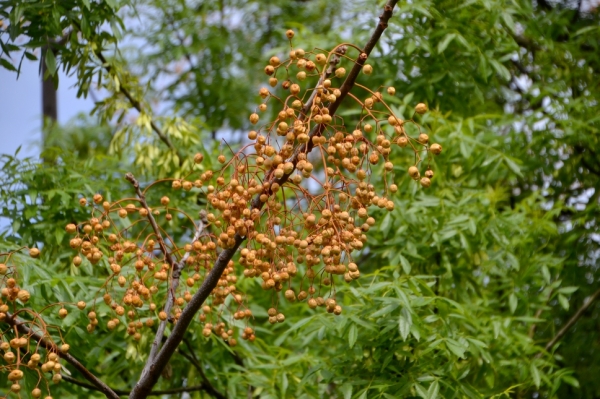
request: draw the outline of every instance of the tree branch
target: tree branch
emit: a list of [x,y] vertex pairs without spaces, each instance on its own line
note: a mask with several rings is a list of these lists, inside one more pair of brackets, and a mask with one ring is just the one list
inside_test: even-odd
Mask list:
[[[147,212],[147,218],[156,236],[160,249],[164,256],[172,271],[171,287],[168,288],[167,299],[163,310],[169,315],[174,302],[175,291],[178,287],[180,271],[182,265],[175,261],[172,256],[165,243],[159,228],[147,203],[144,194],[140,188],[139,183],[131,173],[127,173],[125,177],[133,186],[142,206]],[[160,322],[154,341],[153,341],[147,362],[142,372],[142,376],[147,373],[147,369],[156,355],[166,327],[167,319]]]
[[[230,352],[236,364],[237,365],[242,368],[246,368],[245,367],[243,360],[240,355],[236,352],[232,351]],[[251,385],[248,385],[248,389],[247,396],[248,399],[252,399],[254,396],[255,387]]]
[[[180,166],[183,161],[183,159],[167,135],[157,126],[153,120],[151,120],[150,123],[152,129],[158,136],[161,141],[166,144],[169,149],[176,153],[179,158]],[[130,103],[138,112],[143,113],[143,108],[140,102],[134,98],[128,90],[121,84],[119,86],[119,91],[127,98]],[[98,50],[94,52],[98,58],[102,63],[102,65],[109,74],[112,71],[112,67],[108,63],[102,52]]]
[[[132,173],[127,173],[125,177],[133,186],[142,206],[147,212],[147,218],[157,238],[161,251],[164,255],[167,262],[170,266],[172,271],[171,276],[171,284],[168,290],[166,302],[163,310],[169,316],[174,303],[175,293],[179,285],[181,272],[190,254],[186,253],[179,262],[176,262],[167,247],[165,243],[159,228],[147,203],[143,192],[140,188],[139,183]],[[161,321],[158,328],[146,363],[141,373],[142,377],[146,375],[150,367],[158,352],[160,344],[162,341],[168,318]],[[205,224],[205,211],[204,217],[200,220],[192,241],[192,243],[198,240],[203,232]]]
[[84,376],[84,378],[91,382],[96,390],[101,391],[108,399],[119,399],[119,395],[82,365],[75,357],[67,353],[62,353],[54,343],[50,340],[29,328],[24,321],[20,321],[12,313],[6,313],[6,319],[3,321],[11,326],[15,327],[22,333],[28,336],[49,351],[59,354],[59,357],[63,359],[70,364]]
[[545,349],[546,351],[550,351],[564,336],[576,323],[583,315],[588,308],[600,297],[600,289],[599,289],[585,299],[582,305],[557,334],[546,344]]
[[[186,331],[197,312],[216,286],[223,272],[245,238],[237,234],[234,238],[234,245],[222,251],[215,262],[213,268],[206,276],[200,288],[193,296],[191,300],[183,310],[179,319],[175,324],[171,333],[149,368],[147,374],[142,376],[130,394],[129,399],[141,399],[146,398],[157,381],[163,369],[183,338]],[[398,0],[388,0],[381,15],[380,20],[372,36],[355,63],[340,89],[341,94],[334,103],[329,106],[329,114],[333,117],[339,106],[353,86],[362,67],[384,31],[387,27],[395,6]],[[295,169],[300,153],[309,153],[313,147],[311,139],[307,144],[299,146],[292,159],[294,167],[291,173],[285,174],[277,180],[270,170],[265,177],[266,182],[279,182],[281,187],[289,178]],[[252,202],[252,208],[261,209],[264,204],[257,195]],[[321,123],[311,133],[312,137],[320,134],[325,127]],[[264,193],[271,196],[271,188]]]
[[[156,390],[151,392],[148,396],[156,396],[172,394],[188,392],[202,391],[206,391],[206,387],[203,385],[196,385],[198,386],[183,387],[173,388],[162,390]],[[100,390],[95,386],[63,374],[62,376],[62,380],[87,389],[96,391]],[[126,396],[130,394],[130,391],[126,390],[122,390],[114,389],[113,391],[120,396]]]
[[193,348],[188,340],[184,338],[183,341],[187,347],[190,353],[189,355],[180,348],[178,348],[179,353],[189,361],[196,369],[200,375],[203,382],[203,384],[206,388],[206,392],[218,399],[226,399],[227,397],[221,393],[211,384],[204,371],[200,362],[196,356]]

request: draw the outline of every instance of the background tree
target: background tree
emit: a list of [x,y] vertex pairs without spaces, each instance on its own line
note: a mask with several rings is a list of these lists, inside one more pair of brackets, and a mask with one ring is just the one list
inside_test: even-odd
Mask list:
[[[362,277],[351,284],[336,285],[337,300],[345,309],[338,318],[308,309],[305,304],[279,301],[278,310],[286,315],[285,323],[266,324],[273,299],[248,278],[238,284],[248,297],[257,339],[250,345],[241,340],[233,350],[215,336],[204,338],[201,327],[192,330],[169,364],[157,389],[199,386],[196,396],[320,397],[530,397],[596,397],[600,390],[597,380],[597,283],[599,162],[594,150],[598,142],[598,14],[592,3],[477,0],[462,4],[446,1],[399,3],[387,31],[368,60],[375,70],[368,78],[369,87],[395,86],[396,94],[385,98],[398,118],[411,119],[416,102],[426,102],[432,112],[414,118],[445,153],[431,161],[435,176],[428,191],[404,176],[414,156],[409,152],[392,151],[398,189],[393,212],[373,210],[376,223],[358,261]],[[2,2],[2,66],[17,69],[19,57],[34,58],[32,50],[70,32],[68,41],[42,60],[51,72],[62,66],[78,74],[81,95],[99,81],[106,93],[88,127],[55,134],[94,134],[94,151],[53,147],[56,165],[41,168],[33,161],[4,156],[1,196],[3,215],[12,221],[1,237],[6,250],[44,244],[40,260],[14,256],[34,310],[51,303],[91,299],[103,272],[86,263],[74,268],[65,224],[90,218],[78,204],[79,195],[90,197],[99,190],[111,202],[133,189],[121,176],[130,171],[142,181],[182,175],[193,166],[192,154],[202,149],[205,169],[217,169],[217,156],[228,147],[213,137],[243,143],[250,127],[246,117],[260,100],[255,94],[265,81],[262,71],[272,55],[286,56],[289,49],[282,38],[287,27],[296,28],[302,47],[330,49],[339,42],[366,43],[381,6],[364,2],[312,2],[129,2]],[[144,334],[139,341],[124,338],[126,324],[111,331],[102,323],[92,335],[84,331],[87,315],[73,311],[64,319],[54,318],[75,357],[114,389],[131,390],[145,361],[153,334]],[[157,185],[153,197],[168,195],[192,216],[206,204],[206,199],[193,196],[174,197],[170,187]],[[55,397],[93,395],[93,390],[66,382],[51,388]],[[191,231],[173,226],[173,240],[190,240]],[[66,380],[84,378],[67,365]],[[34,381],[26,377],[23,390],[30,393]],[[109,146],[104,138],[95,132],[113,132]],[[384,189],[384,181],[371,180],[378,190]],[[29,40],[15,45],[18,36]],[[347,111],[345,118],[360,117]]]

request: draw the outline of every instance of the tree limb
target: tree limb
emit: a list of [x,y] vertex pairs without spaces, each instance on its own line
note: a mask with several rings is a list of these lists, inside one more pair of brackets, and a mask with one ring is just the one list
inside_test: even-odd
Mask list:
[[[206,391],[206,387],[203,385],[196,385],[198,386],[183,387],[173,388],[162,390],[155,390],[151,392],[148,396],[156,396],[172,394],[188,392],[202,391]],[[100,390],[95,386],[63,374],[62,376],[62,380],[87,389],[96,391]],[[113,391],[120,396],[126,396],[130,394],[130,391],[126,390],[122,390],[114,389]]]
[[119,395],[86,368],[73,356],[67,353],[61,353],[55,343],[38,333],[34,331],[25,324],[25,321],[21,321],[12,314],[7,312],[4,322],[18,329],[21,333],[25,334],[49,351],[59,354],[60,357],[70,364],[83,375],[83,377],[92,383],[96,390],[101,391],[108,399],[119,399]]
[[[215,262],[213,268],[206,276],[201,286],[184,309],[174,326],[170,335],[148,369],[148,373],[142,376],[130,394],[129,399],[141,399],[146,398],[157,381],[163,369],[183,338],[186,331],[197,312],[216,286],[223,272],[245,238],[237,234],[234,238],[234,245],[222,251]],[[384,31],[387,27],[394,8],[398,0],[388,0],[381,15],[380,20],[372,36],[355,63],[340,89],[341,94],[334,103],[329,106],[329,113],[332,117],[354,84],[362,67]],[[275,179],[271,170],[265,177],[266,182],[279,182],[281,187],[289,178],[295,169],[300,153],[309,153],[313,147],[311,139],[307,144],[299,147],[295,153],[292,160],[294,168],[290,174],[284,174],[280,179]],[[264,204],[257,195],[252,202],[252,208],[261,209]],[[322,124],[317,126],[311,134],[313,137],[320,134],[324,128]],[[272,194],[270,189],[264,192],[268,195]]]
[[600,289],[599,289],[585,299],[582,305],[576,312],[551,340],[546,344],[545,349],[546,351],[550,351],[564,336],[576,323],[583,315],[588,308],[600,297]]
[[184,338],[183,341],[187,347],[190,353],[189,355],[180,348],[178,348],[179,353],[189,361],[196,369],[200,375],[203,382],[202,384],[206,387],[206,392],[210,394],[214,397],[218,399],[226,399],[227,397],[220,392],[211,384],[204,371],[200,362],[196,356],[193,348],[188,340]]

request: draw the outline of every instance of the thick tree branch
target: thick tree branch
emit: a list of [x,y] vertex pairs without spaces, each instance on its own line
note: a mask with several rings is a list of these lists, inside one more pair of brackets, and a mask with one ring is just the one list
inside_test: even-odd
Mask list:
[[545,349],[546,351],[550,351],[564,336],[576,323],[583,315],[588,308],[600,297],[600,289],[599,289],[584,300],[584,302],[580,308],[576,312],[551,340],[546,344]]
[[82,374],[85,379],[92,383],[96,390],[101,391],[108,399],[119,399],[119,395],[82,365],[75,357],[67,353],[62,353],[52,341],[38,333],[34,331],[26,325],[27,321],[20,320],[10,313],[6,313],[6,318],[4,322],[16,328],[21,332],[37,342],[43,347],[49,351],[59,354],[59,356],[71,365]]
[[[130,399],[141,399],[146,398],[157,381],[162,371],[182,340],[187,329],[191,323],[196,313],[215,288],[223,272],[245,238],[236,234],[234,238],[234,245],[222,251],[219,255],[212,269],[206,276],[200,288],[193,296],[191,300],[183,310],[170,335],[157,355],[154,361],[150,366],[147,374],[142,376],[130,394]],[[352,68],[340,89],[341,94],[334,103],[329,106],[329,114],[333,117],[339,106],[353,86],[362,67],[384,31],[387,27],[395,6],[398,0],[388,0],[381,15],[380,20],[373,34]],[[299,147],[293,157],[294,171],[300,153],[309,153],[313,147],[311,139],[307,144]],[[265,178],[266,182],[279,182],[281,187],[289,178],[293,172],[284,175],[279,179],[275,179],[271,171]],[[264,204],[257,195],[252,202],[252,208],[261,209]],[[324,130],[324,125],[317,125],[311,136],[319,135]],[[270,189],[266,191],[267,196],[271,194]]]

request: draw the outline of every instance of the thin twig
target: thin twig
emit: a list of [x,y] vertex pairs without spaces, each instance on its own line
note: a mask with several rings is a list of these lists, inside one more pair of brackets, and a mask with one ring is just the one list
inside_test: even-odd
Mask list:
[[[246,368],[245,367],[243,360],[240,355],[236,352],[232,351],[230,352],[236,364],[237,365],[242,368]],[[254,386],[250,384],[248,387],[247,397],[248,399],[252,399],[254,396],[255,387]]]
[[195,354],[192,346],[190,342],[185,337],[183,341],[187,347],[190,354],[185,353],[181,348],[178,348],[179,353],[189,361],[196,369],[200,375],[203,382],[203,384],[206,388],[206,392],[218,399],[226,399],[227,397],[216,389],[211,383],[204,372],[203,368],[199,360]]
[[[145,199],[145,195],[141,189],[138,182],[132,173],[127,173],[125,177],[133,186],[139,199],[141,205],[147,212],[147,218],[156,236],[160,248],[172,270],[171,279],[171,283],[167,295],[167,299],[163,309],[166,314],[169,315],[173,307],[176,291],[179,285],[180,277],[181,273],[190,254],[186,253],[179,262],[176,262],[166,245],[152,212]],[[147,374],[158,352],[168,320],[166,319],[161,321],[158,327],[148,358],[141,375],[143,376]],[[192,243],[198,240],[203,233],[205,224],[204,220],[206,216],[202,217],[198,224]]]
[[[345,54],[347,50],[347,46],[343,45],[334,50],[335,51],[329,62],[329,67],[324,71],[315,87],[318,88],[322,85],[324,81],[332,75],[335,71],[336,65],[341,61],[341,57]],[[302,121],[306,118],[312,106],[318,92],[318,90],[313,90],[311,95],[302,108],[301,112],[298,119]]]
[[26,321],[20,320],[10,313],[6,313],[6,319],[3,321],[16,328],[21,332],[37,342],[49,351],[59,354],[60,357],[70,364],[83,375],[84,378],[93,384],[93,388],[103,393],[108,399],[119,399],[119,395],[87,369],[82,363],[73,356],[67,353],[61,353],[54,342],[29,328],[26,324]]
[[[179,159],[180,165],[183,161],[183,159],[174,146],[170,139],[156,124],[153,120],[150,120],[150,125],[152,129],[157,135],[161,141],[166,144],[169,149],[176,153]],[[140,113],[144,113],[142,105],[139,101],[135,99],[127,89],[121,84],[119,86],[119,90],[128,100],[133,107]],[[95,51],[95,53],[98,58],[102,63],[102,65],[107,72],[111,74],[112,68],[100,50]]]
[[[206,391],[206,387],[203,385],[195,385],[197,386],[183,387],[173,388],[161,390],[156,390],[151,392],[148,396],[156,396],[172,394],[188,392],[202,391]],[[99,389],[93,385],[87,383],[76,379],[67,375],[62,374],[62,380],[87,389],[92,390],[98,391]],[[130,394],[130,390],[124,390],[114,389],[113,391],[120,396],[126,396]]]
[[585,299],[582,305],[576,312],[551,340],[546,344],[545,349],[546,351],[550,351],[563,337],[576,323],[583,315],[588,308],[600,297],[600,289],[599,289]]
[[[216,286],[222,274],[245,238],[236,233],[234,237],[234,245],[222,251],[217,258],[212,269],[206,276],[200,288],[193,296],[191,300],[183,310],[172,331],[154,360],[148,368],[148,374],[142,375],[130,395],[130,399],[142,399],[147,397],[152,388],[156,383],[163,369],[183,338],[195,315]],[[393,10],[398,0],[388,0],[385,6],[379,22],[371,38],[359,56],[355,64],[340,89],[341,94],[334,103],[329,106],[329,114],[333,117],[335,112],[354,84],[363,65],[387,26]],[[312,149],[312,139],[307,144],[298,149],[293,159],[294,171],[300,152],[309,153]],[[291,174],[285,174],[279,179],[274,179],[274,174],[270,173],[264,179],[269,182],[277,181],[281,185],[288,180]],[[257,195],[252,202],[251,208],[262,209],[264,204]],[[311,135],[318,135],[324,129],[324,125],[320,124],[315,132],[311,132]],[[270,188],[265,194],[272,194]]]
[[[534,316],[534,318],[539,319],[545,309],[545,307],[550,299],[554,290],[550,289],[545,299],[544,304],[544,305],[537,310]],[[537,323],[533,323],[530,327],[528,334],[529,338],[533,338],[535,334],[538,325]]]
[[[175,291],[179,283],[180,269],[180,265],[173,258],[165,243],[159,228],[153,216],[152,211],[146,202],[145,195],[140,188],[139,183],[132,173],[127,173],[125,177],[133,186],[139,199],[141,205],[147,212],[147,218],[153,230],[158,242],[160,249],[164,256],[172,271],[171,287],[168,288],[167,299],[163,311],[169,316],[174,302]],[[159,349],[166,326],[167,320],[160,321],[160,323],[154,340],[152,344],[147,362],[141,374],[144,375]]]

